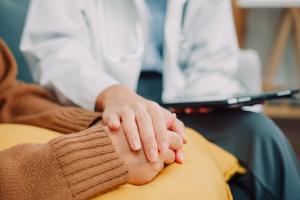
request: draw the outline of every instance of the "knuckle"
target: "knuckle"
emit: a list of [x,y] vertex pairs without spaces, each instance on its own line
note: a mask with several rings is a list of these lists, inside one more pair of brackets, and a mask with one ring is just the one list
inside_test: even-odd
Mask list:
[[151,117],[150,116],[147,112],[143,111],[144,112],[139,112],[137,115],[138,122],[139,121],[143,123],[147,123],[145,122],[151,121]]
[[138,102],[136,102],[131,105],[133,109],[137,111],[137,112],[141,112],[146,110],[145,109],[144,106],[140,103]]
[[123,123],[123,128],[126,134],[127,135],[131,135],[132,134],[133,126],[129,123]]
[[155,133],[158,138],[158,139],[162,140],[166,140],[167,135],[166,134],[166,129],[162,128],[164,127],[160,127],[156,129],[158,130],[155,131]]
[[155,109],[159,109],[160,107],[158,103],[151,101],[150,101],[148,105],[150,108]]
[[169,140],[167,136],[163,136],[160,140],[160,142],[164,142],[168,144],[168,146],[170,142],[169,141]]
[[181,148],[183,145],[183,140],[181,136],[177,134],[171,134],[173,135],[169,135],[168,140],[169,138],[169,144],[172,150],[173,148],[173,150]]
[[149,104],[148,109],[152,110],[151,111],[156,113],[157,114],[162,115],[163,113],[163,112],[159,104],[155,102],[153,102]]
[[183,145],[183,141],[182,137],[181,137],[177,135],[174,143],[177,145],[174,145],[178,148],[181,148]]
[[131,114],[132,110],[128,107],[126,106],[121,109],[121,114],[122,116],[126,115]]
[[153,148],[157,148],[157,145],[156,144],[154,135],[146,135],[144,138],[144,142],[145,142],[150,146]]
[[180,149],[182,147],[184,143],[182,137],[179,137],[177,140],[177,145]]

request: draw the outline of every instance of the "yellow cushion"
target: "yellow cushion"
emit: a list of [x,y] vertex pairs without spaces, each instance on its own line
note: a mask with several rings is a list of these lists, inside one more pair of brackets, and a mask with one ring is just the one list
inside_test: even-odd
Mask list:
[[[185,156],[185,161],[183,165],[174,164],[166,167],[155,180],[148,184],[143,186],[124,185],[115,190],[94,198],[97,200],[111,200],[115,199],[130,200],[139,199],[148,200],[161,200],[170,199],[174,200],[191,199],[220,200],[228,200],[232,199],[229,187],[226,182],[234,173],[244,173],[245,170],[240,166],[236,158],[215,145],[205,140],[201,135],[190,129],[186,129],[186,133],[188,138],[188,144],[184,146]],[[17,144],[26,143],[45,143],[51,139],[60,135],[60,133],[36,127],[22,125],[4,124],[0,124],[0,150],[5,149]]]

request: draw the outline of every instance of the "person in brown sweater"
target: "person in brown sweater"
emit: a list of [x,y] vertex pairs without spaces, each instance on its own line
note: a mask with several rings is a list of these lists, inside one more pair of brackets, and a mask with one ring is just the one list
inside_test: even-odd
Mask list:
[[26,144],[18,145],[0,152],[0,199],[87,199],[110,190],[125,183],[138,184],[144,184],[152,180],[162,169],[164,165],[173,163],[176,159],[176,151],[182,148],[183,142],[181,135],[169,130],[167,136],[170,145],[168,151],[159,155],[159,159],[154,162],[148,162],[143,149],[135,152],[131,150],[124,133],[121,128],[116,134],[102,124],[102,116],[100,112],[91,112],[75,107],[65,107],[58,104],[55,96],[39,86],[27,84],[16,80],[17,69],[15,60],[5,43],[0,38],[0,123],[19,123],[42,127],[67,134],[51,140],[48,144]]

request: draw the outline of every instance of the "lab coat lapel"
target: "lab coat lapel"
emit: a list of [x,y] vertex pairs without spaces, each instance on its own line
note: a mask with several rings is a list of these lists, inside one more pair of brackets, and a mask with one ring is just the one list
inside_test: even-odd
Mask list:
[[146,5],[144,0],[134,0],[135,4],[137,8],[139,19],[143,28],[144,32],[146,32],[147,28],[147,24],[148,12],[146,8]]
[[162,97],[162,101],[172,101],[177,94],[179,90],[183,89],[185,84],[184,76],[178,64],[179,42],[180,42],[181,30],[182,11],[185,0],[169,0],[168,3],[166,18],[165,25],[165,43],[164,56],[163,79],[164,89]]
[[186,13],[184,26],[184,30],[187,31],[192,29],[195,24],[193,21],[198,18],[201,18],[198,16],[202,14],[202,9],[206,7],[204,6],[207,6],[207,2],[210,1],[215,1],[213,0],[188,0],[187,12]]

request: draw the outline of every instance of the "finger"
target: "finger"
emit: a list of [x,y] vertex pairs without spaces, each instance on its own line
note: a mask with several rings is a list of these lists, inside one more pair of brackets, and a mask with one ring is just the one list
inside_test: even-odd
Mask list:
[[114,130],[118,130],[120,127],[120,118],[118,114],[113,111],[106,110],[108,111],[104,111],[103,116],[103,120],[105,124],[107,124],[110,129],[116,131]]
[[171,126],[176,118],[176,114],[174,113],[172,113],[168,110],[164,108],[163,107],[163,111],[166,121],[167,128],[171,127]]
[[165,117],[167,120],[167,128],[172,130],[176,132],[181,135],[184,141],[185,144],[187,141],[186,136],[184,131],[185,127],[183,123],[183,122],[178,119],[177,120],[177,115],[175,113],[171,113],[171,112],[165,109],[164,110]]
[[152,162],[153,162],[157,161],[158,157],[158,152],[156,140],[153,128],[152,121],[150,116],[146,111],[145,109],[138,106],[139,107],[135,107],[134,113],[135,111],[136,120],[138,127],[139,133],[147,159]]
[[183,138],[178,134],[172,131],[168,131],[167,136],[168,134],[169,148],[173,150],[178,150],[182,148],[183,146]]
[[175,155],[175,159],[177,163],[182,164],[184,160],[184,157],[182,149],[177,150],[174,152],[176,152]]
[[171,130],[177,133],[182,136],[184,143],[187,143],[187,138],[185,134],[185,127],[183,123],[183,122],[178,119],[175,119],[175,120],[171,126],[170,129]]
[[138,131],[137,124],[136,124],[134,112],[130,109],[128,108],[124,108],[121,113],[121,117],[123,129],[125,133],[127,140],[132,150],[136,151],[140,149],[141,148],[141,144],[140,137]]
[[160,152],[163,153],[167,152],[169,148],[169,145],[168,141],[166,123],[165,118],[161,109],[159,105],[155,103],[151,103],[147,108],[147,110],[151,117],[156,139],[158,146]]
[[171,164],[175,162],[176,156],[176,155],[174,151],[169,149],[167,152],[168,153],[165,153],[164,159],[164,163],[167,164]]

